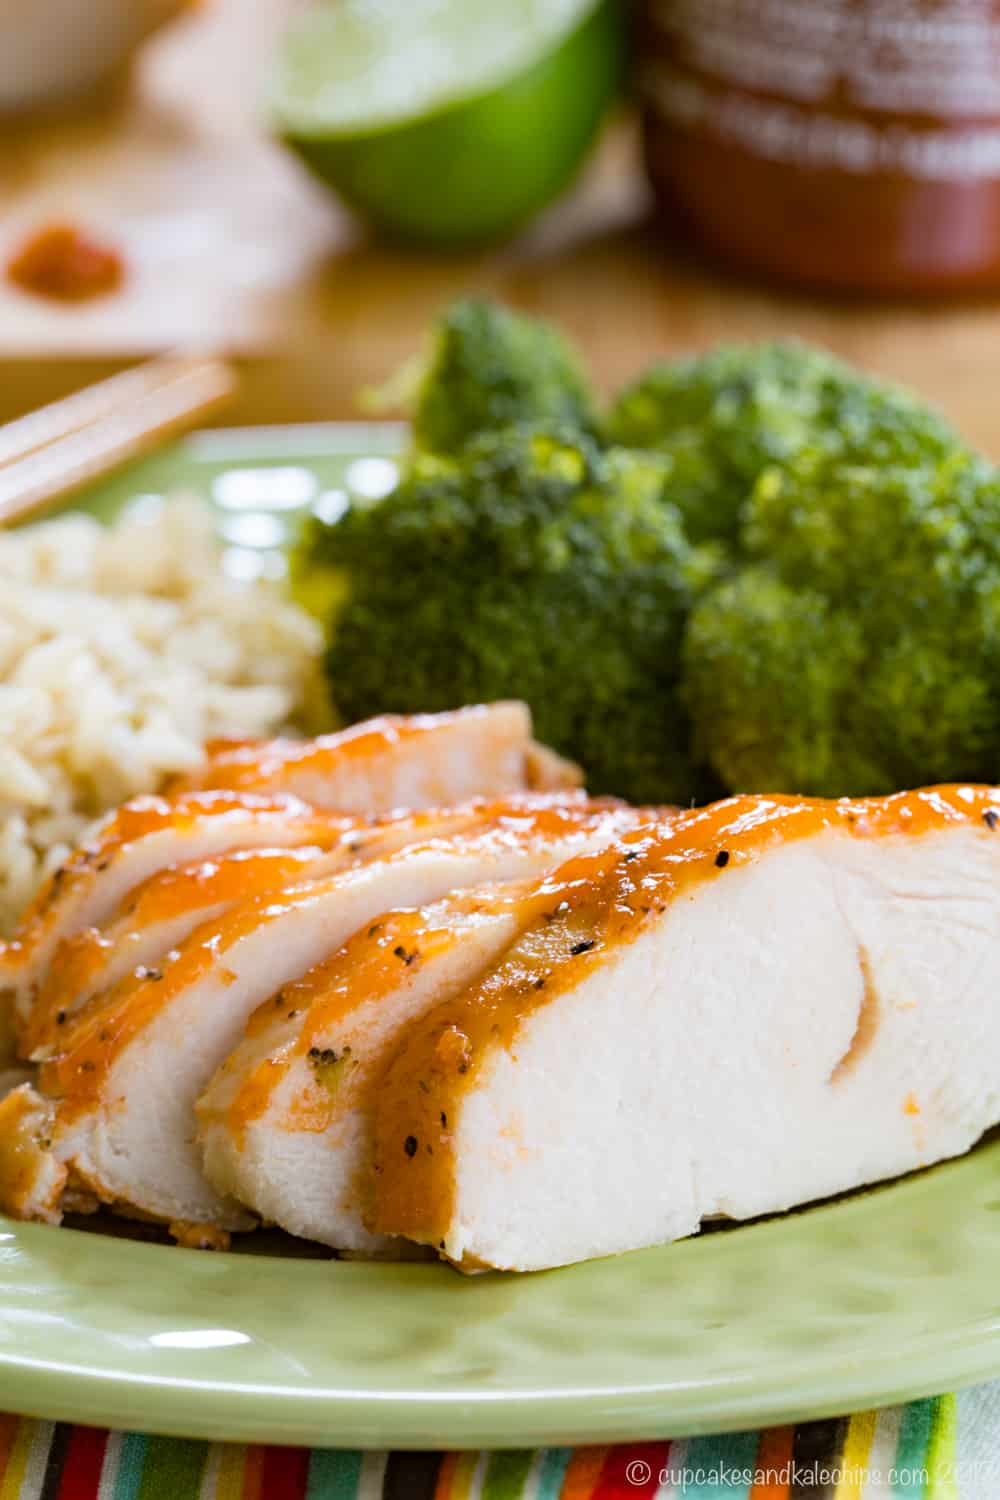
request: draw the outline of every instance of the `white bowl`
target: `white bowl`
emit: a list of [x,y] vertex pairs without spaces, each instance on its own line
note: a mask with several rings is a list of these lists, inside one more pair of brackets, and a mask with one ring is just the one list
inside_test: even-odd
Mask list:
[[0,112],[11,113],[64,99],[91,90],[123,63],[138,43],[155,28],[185,7],[186,0],[0,0]]

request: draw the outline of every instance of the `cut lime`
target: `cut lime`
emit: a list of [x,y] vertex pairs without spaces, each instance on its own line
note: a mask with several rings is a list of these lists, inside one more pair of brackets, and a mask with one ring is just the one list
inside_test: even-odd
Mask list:
[[447,245],[486,239],[509,232],[545,205],[569,180],[591,142],[622,75],[625,46],[623,0],[325,0],[299,16],[285,37],[270,88],[270,112],[278,130],[345,200],[381,227],[406,238]]

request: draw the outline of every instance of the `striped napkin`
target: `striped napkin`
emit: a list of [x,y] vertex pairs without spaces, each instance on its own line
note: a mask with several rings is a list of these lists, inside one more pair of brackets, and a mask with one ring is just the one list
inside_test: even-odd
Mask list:
[[726,1436],[607,1447],[459,1454],[314,1450],[253,1445],[215,1445],[0,1416],[0,1500],[649,1500],[683,1496],[687,1500],[945,1500],[997,1500],[1000,1495],[1000,1382],[960,1393],[842,1419]]

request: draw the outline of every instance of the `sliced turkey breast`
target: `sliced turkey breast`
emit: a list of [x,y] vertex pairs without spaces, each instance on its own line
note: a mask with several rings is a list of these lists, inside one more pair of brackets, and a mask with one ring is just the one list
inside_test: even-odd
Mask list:
[[287,849],[271,848],[237,850],[191,864],[167,867],[131,892],[106,924],[86,927],[60,942],[38,988],[31,1012],[22,1027],[21,1050],[30,1060],[39,1061],[57,1044],[63,1027],[94,994],[111,987],[136,969],[154,967],[170,950],[180,945],[200,923],[220,917],[236,903],[330,873],[348,863],[339,840],[332,850],[310,845]]
[[[53,1102],[43,1135],[69,1186],[87,1188],[100,1198],[179,1225],[209,1222],[225,1229],[246,1227],[252,1220],[242,1208],[219,1197],[205,1180],[195,1142],[194,1103],[217,1067],[239,1041],[249,1014],[264,1000],[338,949],[355,930],[393,907],[426,904],[457,888],[541,872],[575,849],[600,846],[636,819],[631,809],[573,800],[526,812],[519,804],[508,818],[499,815],[489,827],[419,845],[285,893],[258,896],[199,928],[154,971],[142,971],[84,1005],[62,1028],[59,1053],[39,1071],[39,1092]],[[7,1207],[11,1212],[30,1213],[30,1195]]]
[[356,819],[320,812],[296,798],[210,791],[190,793],[172,799],[150,796],[136,798],[99,824],[92,837],[49,880],[26,915],[15,937],[0,951],[0,988],[13,995],[19,1018],[27,1019],[38,982],[62,938],[109,918],[131,890],[168,865],[207,859],[230,850],[262,847],[327,846],[356,824]]
[[579,769],[533,741],[530,709],[521,702],[501,702],[436,714],[380,717],[310,741],[222,742],[211,748],[205,766],[174,784],[177,789],[212,788],[292,793],[317,806],[369,814],[395,807],[420,808],[459,802],[477,795],[499,796],[527,789],[545,790],[578,786],[582,779]]
[[[27,1015],[36,981],[62,938],[108,917],[130,890],[166,865],[203,859],[237,848],[309,842],[327,820],[303,808],[293,789],[299,786],[303,801],[350,817],[458,803],[477,796],[497,797],[522,790],[567,788],[580,784],[579,770],[531,741],[531,714],[523,703],[500,703],[443,714],[377,719],[316,740],[228,743],[215,747],[202,771],[173,782],[170,797],[139,797],[105,820],[91,839],[43,888],[11,943],[0,947],[0,996],[9,991],[20,1019]],[[280,822],[282,808],[297,808],[286,836],[268,835],[267,818]],[[291,826],[311,819],[313,830]]]
[[364,1221],[371,1208],[371,1126],[379,1071],[402,1028],[469,983],[515,939],[529,886],[515,882],[452,896],[422,909],[390,912],[354,935],[340,951],[259,1008],[249,1022],[245,1038],[216,1073],[197,1107],[206,1176],[221,1194],[236,1199],[292,1233],[344,1249],[380,1254],[398,1242],[369,1232]]
[[963,1152],[1000,1116],[1000,1012],[994,992],[1000,928],[1000,790],[947,786],[878,800],[826,803],[774,797],[742,797],[678,817],[671,826],[627,835],[611,851],[567,863],[527,898],[532,920],[486,976],[409,1027],[378,1088],[374,1230],[434,1245],[459,1266],[531,1270],[618,1252],[691,1234],[707,1216],[753,1217],[893,1176]]
[[332,824],[326,846],[306,845],[295,848],[240,849],[190,864],[167,867],[133,890],[106,923],[84,928],[60,942],[36,991],[30,1014],[21,1026],[21,1054],[40,1062],[57,1044],[64,1024],[90,997],[141,967],[153,967],[203,922],[220,917],[236,903],[256,895],[290,887],[377,858],[407,846],[452,836],[473,829],[512,828],[519,815],[533,818],[549,806],[558,809],[583,801],[583,793],[573,791],[554,794],[528,793],[500,800],[476,799],[453,808],[391,813],[365,823]]

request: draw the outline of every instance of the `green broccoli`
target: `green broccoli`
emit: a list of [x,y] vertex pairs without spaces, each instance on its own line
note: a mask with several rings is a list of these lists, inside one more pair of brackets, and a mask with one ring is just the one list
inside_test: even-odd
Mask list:
[[879,793],[938,781],[995,779],[1000,722],[1000,477],[982,460],[955,444],[938,462],[881,467],[808,454],[761,474],[747,507],[742,538],[748,562],[698,603],[687,626],[683,691],[696,726],[696,746],[731,788],[827,795]]
[[654,368],[621,393],[599,422],[581,368],[555,329],[489,304],[465,300],[443,315],[414,391],[414,443],[399,488],[375,508],[352,510],[331,528],[313,524],[294,564],[299,596],[332,624],[328,670],[339,709],[352,719],[387,709],[415,711],[514,694],[531,702],[541,737],[586,765],[591,787],[645,800],[687,800],[720,788],[862,795],[945,779],[994,779],[1000,729],[1000,477],[967,449],[946,421],[913,395],[861,374],[822,351],[792,344],[733,347]]
[[682,627],[692,600],[714,574],[715,559],[687,544],[676,512],[662,501],[663,464],[656,456],[601,449],[577,431],[512,429],[472,442],[459,460],[417,453],[398,488],[375,507],[350,510],[332,527],[315,522],[304,537],[295,572],[306,593],[314,570],[337,584],[327,668],[338,709],[350,720],[385,711],[437,711],[464,703],[517,696],[531,704],[539,738],[584,764],[592,791],[617,793],[641,801],[686,801],[709,789],[689,755],[690,728],[677,693]]
[[801,345],[776,343],[757,346],[723,346],[706,355],[655,365],[616,397],[604,427],[609,441],[629,447],[655,449],[671,459],[666,495],[679,508],[692,541],[717,540],[738,549],[746,506],[757,478],[769,464],[786,462],[804,454],[891,465],[933,461],[953,449],[958,439],[945,421],[909,393],[868,378],[824,352]]
[[588,384],[575,353],[557,329],[545,322],[515,313],[497,304],[471,299],[454,302],[440,318],[433,333],[430,354],[417,371],[403,376],[414,388],[409,399],[416,448],[445,455],[456,455],[477,436],[519,424],[554,423],[589,433],[597,423]]

